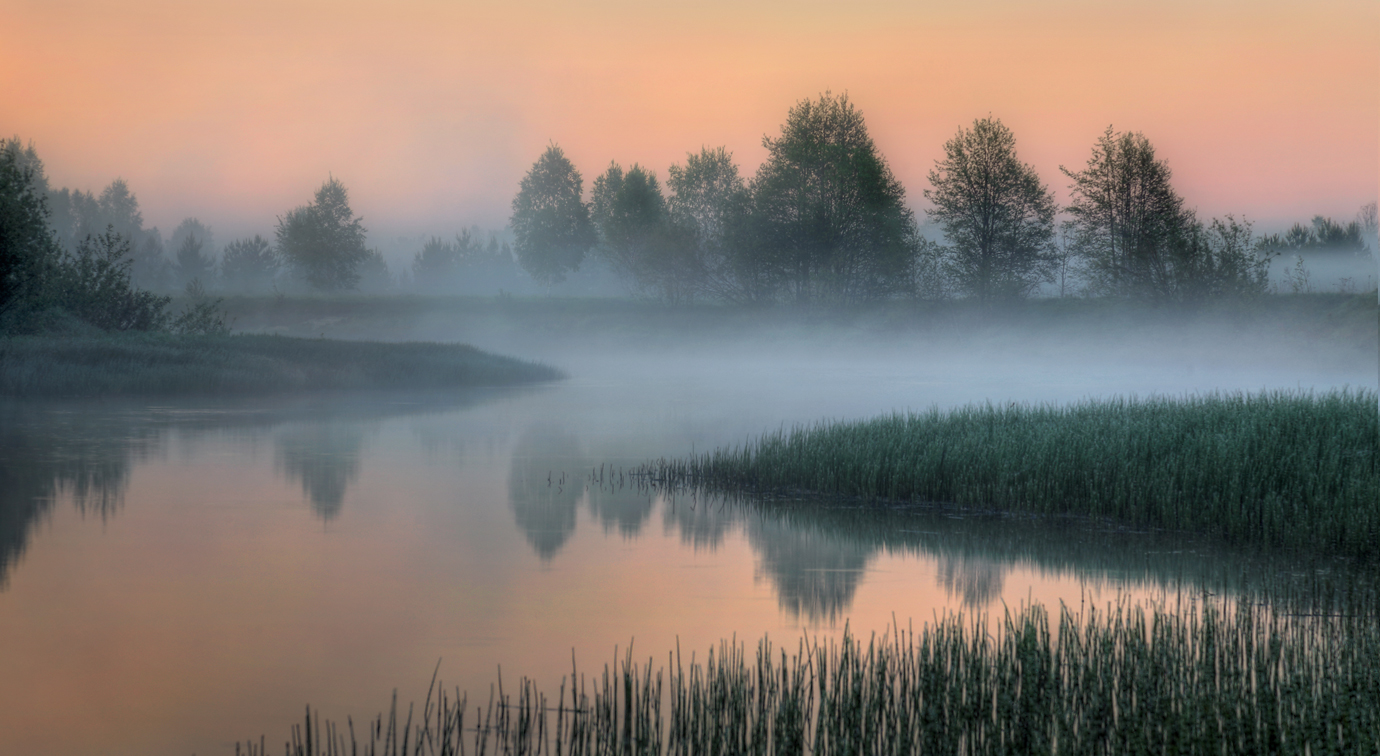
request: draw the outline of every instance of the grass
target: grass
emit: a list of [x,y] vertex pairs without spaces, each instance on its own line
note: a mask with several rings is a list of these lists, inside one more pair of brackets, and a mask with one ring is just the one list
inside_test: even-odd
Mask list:
[[1197,532],[1233,542],[1300,549],[1370,559],[1380,557],[1380,420],[1374,391],[1315,393],[1278,392],[1166,399],[1090,401],[1070,406],[971,406],[954,411],[901,414],[858,422],[828,422],[769,433],[743,445],[679,460],[661,460],[644,466],[638,474],[659,482],[757,494],[811,494],[897,501],[942,503],[989,510],[1103,518],[1135,526]]
[[344,389],[438,389],[519,384],[561,378],[562,374],[554,368],[488,353],[466,345],[430,343],[390,343],[291,338],[271,335],[175,336],[164,334],[55,336],[17,336],[0,338],[0,396],[33,397],[256,394]]
[[[472,709],[463,693],[437,693],[435,682],[420,712],[410,709],[404,722],[395,708],[356,731],[352,719],[344,729],[308,714],[283,747],[286,754],[455,754],[465,752],[584,754],[928,754],[1371,753],[1380,748],[1380,634],[1373,618],[1287,615],[1253,605],[1226,606],[1205,600],[1172,607],[1112,605],[1103,610],[1062,608],[1054,619],[1038,605],[1004,616],[999,632],[988,633],[982,618],[944,617],[914,633],[900,628],[865,643],[846,634],[839,643],[801,643],[793,655],[761,640],[753,656],[743,647],[725,643],[702,660],[684,664],[677,651],[661,666],[633,664],[630,653],[588,680],[573,670],[552,700],[527,680]],[[264,756],[262,741],[245,744],[249,756]]]

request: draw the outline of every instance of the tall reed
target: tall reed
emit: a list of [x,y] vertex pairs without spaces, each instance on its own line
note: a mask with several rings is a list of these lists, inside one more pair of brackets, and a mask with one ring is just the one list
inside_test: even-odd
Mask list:
[[1275,392],[1170,398],[1096,400],[1067,406],[977,405],[950,411],[932,410],[853,422],[827,422],[768,433],[745,444],[683,459],[661,460],[645,465],[638,473],[654,482],[765,494],[809,494],[952,504],[980,509],[1107,518],[1138,526],[1200,532],[1235,542],[1291,547],[1370,558],[1380,556],[1380,422],[1374,390],[1346,390],[1323,393]]
[[[434,684],[421,711],[399,717],[396,705],[357,733],[351,720],[345,729],[308,714],[283,748],[287,756],[441,754],[754,754],[926,754],[1371,753],[1380,748],[1380,630],[1372,618],[1288,614],[1250,604],[1231,606],[1207,600],[1172,607],[1113,604],[1101,610],[1061,608],[1055,617],[1037,605],[1003,616],[998,633],[988,632],[984,618],[950,615],[916,632],[899,628],[865,641],[846,634],[840,642],[801,642],[792,655],[762,639],[752,655],[741,645],[723,643],[702,661],[685,664],[677,651],[658,669],[623,658],[589,680],[573,670],[552,702],[525,679],[514,692],[499,691],[471,712],[463,694],[437,695]],[[236,752],[264,756],[263,740]]]

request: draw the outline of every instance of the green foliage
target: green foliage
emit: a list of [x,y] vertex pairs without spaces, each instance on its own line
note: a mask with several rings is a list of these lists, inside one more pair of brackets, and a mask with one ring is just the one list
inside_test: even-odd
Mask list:
[[1064,407],[986,406],[885,417],[867,421],[826,423],[767,434],[743,447],[719,450],[684,461],[660,461],[645,470],[656,478],[718,488],[944,503],[995,510],[1108,518],[1134,525],[1197,532],[1235,541],[1380,559],[1380,427],[1374,391],[1315,394],[1274,393],[1196,398],[1098,401]]
[[337,179],[331,177],[317,190],[314,203],[291,210],[279,220],[276,235],[278,250],[285,262],[301,280],[315,290],[329,292],[344,291],[356,288],[360,280],[359,268],[370,256],[365,244],[365,228],[349,206],[347,188]]
[[188,336],[229,336],[230,328],[225,319],[225,314],[221,308],[221,299],[212,300],[207,297],[204,287],[199,279],[194,278],[185,287],[189,302],[183,312],[171,321],[169,329],[174,334]]
[[58,246],[49,229],[45,197],[36,181],[37,175],[33,166],[25,163],[26,155],[16,139],[0,143],[0,316],[13,310],[25,300],[34,298],[58,259]]
[[[1119,604],[1075,611],[1061,605],[1056,619],[1038,603],[993,619],[947,614],[913,632],[899,627],[864,642],[846,630],[839,642],[804,639],[792,654],[762,638],[753,655],[740,643],[726,641],[686,666],[678,651],[661,666],[615,658],[601,675],[582,675],[574,668],[553,699],[525,678],[470,710],[467,694],[448,695],[434,680],[420,718],[403,720],[395,709],[350,732],[348,751],[402,756],[408,742],[427,743],[429,753],[463,753],[467,741],[477,753],[538,753],[543,749],[572,754],[768,755],[1054,754],[1130,755],[1176,753],[1372,753],[1380,747],[1380,634],[1373,617],[1299,616],[1245,604],[1234,607],[1212,599],[1173,607]],[[302,727],[294,726],[288,753],[318,753],[323,729],[344,753],[346,729],[313,719],[310,707]],[[249,756],[263,756],[260,744],[250,743]]]
[[170,298],[134,288],[130,279],[129,242],[116,233],[112,226],[103,234],[83,240],[74,252],[64,255],[45,287],[47,302],[71,313],[87,323],[106,331],[153,331],[165,328],[168,322],[167,307]]
[[799,301],[863,302],[883,298],[910,290],[910,269],[917,250],[915,216],[905,204],[905,192],[869,136],[862,115],[845,96],[835,97],[826,92],[816,100],[803,100],[790,110],[780,136],[762,140],[769,154],[751,184],[753,239],[747,244],[766,278],[788,299]]
[[1020,162],[1016,155],[1014,134],[999,120],[990,117],[975,120],[971,129],[962,129],[944,145],[945,156],[928,175],[932,188],[924,193],[936,206],[929,214],[942,225],[952,249],[948,256],[950,275],[958,289],[980,300],[1020,298],[1029,295],[1041,282],[1052,279],[1054,219],[1057,209],[1052,193],[1040,181],[1034,167]]
[[225,246],[221,266],[222,278],[226,287],[231,290],[250,293],[266,291],[271,287],[282,265],[281,258],[268,242],[256,234],[252,239],[239,239]]
[[22,397],[259,394],[290,391],[340,389],[444,389],[471,386],[498,386],[557,379],[563,375],[550,367],[487,353],[463,344],[355,342],[256,335],[200,335],[191,337],[163,332],[54,338],[26,336],[0,338],[0,395]]
[[512,205],[511,224],[515,239],[514,249],[520,265],[537,281],[549,285],[563,281],[567,273],[578,269],[588,251],[598,241],[588,207],[582,199],[582,177],[558,146],[552,144],[543,154],[524,177]]
[[671,222],[667,204],[655,174],[635,164],[626,172],[615,162],[594,182],[592,190],[592,219],[601,239],[600,251],[614,270],[634,282],[640,290],[652,292],[669,303],[692,300],[701,276],[696,267],[693,242],[688,231],[677,228]]
[[736,243],[735,234],[741,231],[749,199],[747,189],[730,154],[723,146],[715,149],[703,148],[699,154],[689,153],[684,166],[674,165],[669,168],[667,209],[672,223],[686,235],[686,249],[692,258],[688,267],[696,276],[693,286],[697,292],[724,301],[746,301],[756,298],[750,283],[750,265],[741,257],[742,247]]
[[1171,248],[1187,224],[1183,201],[1170,184],[1172,174],[1166,162],[1156,158],[1152,144],[1139,132],[1116,133],[1110,125],[1094,146],[1085,170],[1075,172],[1061,166],[1060,170],[1071,179],[1070,230],[1075,249],[1084,260],[1091,290],[1099,294],[1167,299],[1172,297],[1173,279]]

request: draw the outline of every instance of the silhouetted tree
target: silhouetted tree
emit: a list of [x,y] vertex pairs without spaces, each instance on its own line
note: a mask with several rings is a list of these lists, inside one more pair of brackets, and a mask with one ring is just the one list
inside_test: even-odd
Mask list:
[[248,292],[257,292],[266,290],[271,286],[281,266],[281,259],[269,242],[256,234],[252,239],[242,239],[232,242],[225,247],[221,264],[223,281],[229,289]]
[[578,269],[588,251],[596,242],[597,238],[589,214],[589,208],[583,201],[582,176],[554,143],[540,157],[522,180],[512,205],[511,224],[515,239],[514,249],[520,265],[538,282],[549,285],[563,281],[567,273]]
[[729,152],[723,146],[715,149],[702,148],[700,154],[689,153],[684,167],[677,165],[671,166],[667,183],[670,194],[666,204],[672,224],[686,232],[695,289],[699,292],[718,299],[740,301],[753,299],[751,262],[739,253],[745,249],[734,236],[741,227],[748,200],[747,189]]
[[1056,206],[1052,193],[1041,183],[1034,167],[1018,161],[1013,134],[1000,120],[990,117],[975,120],[971,129],[962,129],[944,145],[945,156],[928,175],[932,188],[924,193],[935,205],[929,214],[940,223],[951,246],[948,268],[958,288],[979,300],[1025,297],[1051,276],[1054,263],[1053,243]]
[[1272,251],[1283,253],[1315,253],[1363,256],[1370,250],[1365,238],[1366,230],[1362,218],[1343,224],[1320,215],[1314,217],[1307,226],[1297,223],[1284,233],[1266,236],[1261,239],[1261,245]]
[[699,276],[694,263],[692,241],[688,234],[671,226],[666,202],[655,174],[635,164],[626,172],[615,162],[594,183],[592,191],[592,217],[601,240],[599,249],[614,270],[632,282],[641,290],[653,293],[667,301],[676,302],[691,299]]
[[49,288],[51,300],[54,304],[90,324],[107,331],[151,331],[166,328],[169,322],[166,309],[170,299],[133,287],[129,272],[132,262],[129,252],[129,242],[120,236],[111,225],[103,234],[86,237],[72,253],[65,254],[53,273]]
[[794,301],[821,299],[845,302],[875,300],[910,289],[910,268],[917,249],[914,213],[905,205],[905,191],[869,137],[862,115],[845,96],[835,97],[826,92],[816,100],[803,100],[790,110],[780,136],[762,140],[769,153],[752,183],[752,219],[758,236],[753,251]]
[[1154,148],[1140,132],[1116,133],[1110,126],[1098,140],[1085,169],[1075,172],[1061,166],[1061,171],[1071,179],[1070,234],[1075,251],[1084,262],[1090,288],[1097,293],[1167,299],[1173,297],[1177,275],[1173,268],[1173,246],[1184,240],[1186,229],[1192,224],[1191,215],[1184,210],[1182,200],[1170,185],[1171,171],[1165,161],[1156,159]]
[[359,277],[357,288],[362,292],[378,294],[393,290],[396,281],[381,252],[377,249],[368,249],[357,270]]
[[279,220],[276,235],[279,253],[299,278],[313,288],[322,291],[342,291],[356,288],[360,280],[359,268],[369,256],[365,243],[366,230],[349,206],[347,188],[332,176],[317,190],[314,203],[291,210]]
[[18,138],[0,145],[0,315],[14,309],[25,299],[36,297],[58,259],[59,249],[48,225],[48,213],[44,195],[34,180],[35,174],[33,166],[20,163],[24,153],[17,149]]

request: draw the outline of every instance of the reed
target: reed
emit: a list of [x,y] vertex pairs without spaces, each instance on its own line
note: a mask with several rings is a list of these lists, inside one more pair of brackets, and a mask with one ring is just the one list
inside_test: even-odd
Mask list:
[[264,394],[307,390],[364,389],[442,389],[475,386],[500,386],[562,378],[560,371],[547,366],[487,353],[467,345],[413,342],[397,343],[292,338],[272,335],[184,336],[148,333],[58,337],[18,336],[0,338],[0,396],[31,397]]
[[895,415],[857,422],[826,422],[776,431],[740,445],[682,459],[662,459],[643,466],[635,474],[659,484],[778,496],[804,494],[892,501],[937,503],[984,510],[1103,518],[1139,527],[1195,532],[1232,542],[1301,549],[1371,559],[1380,556],[1380,422],[1374,390],[1346,390],[1323,393],[1275,392],[1170,398],[1096,400],[1068,406],[988,405]]
[[[751,654],[743,645],[723,643],[700,662],[684,663],[676,651],[661,666],[633,663],[630,653],[590,679],[572,670],[553,701],[524,679],[513,693],[499,687],[486,704],[471,709],[463,693],[439,694],[435,679],[422,709],[400,718],[396,704],[357,733],[351,719],[344,729],[308,712],[283,748],[287,756],[483,754],[807,754],[927,754],[1370,753],[1380,748],[1380,632],[1372,618],[1288,614],[1252,604],[1230,605],[1205,599],[1172,607],[1114,604],[1101,609],[1061,607],[1054,618],[1040,605],[1004,614],[997,632],[988,632],[985,618],[949,615],[916,632],[900,628],[865,641],[847,634],[838,642],[801,641],[791,654],[762,639]],[[236,752],[265,756],[263,739]]]

